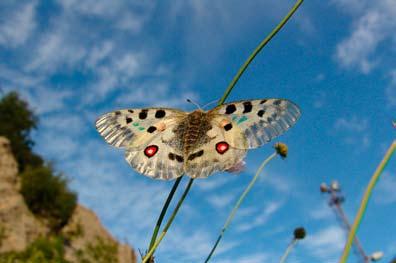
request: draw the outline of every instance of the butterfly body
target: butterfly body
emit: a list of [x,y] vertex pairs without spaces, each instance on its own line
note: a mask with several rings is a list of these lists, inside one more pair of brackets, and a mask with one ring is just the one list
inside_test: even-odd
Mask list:
[[126,148],[125,157],[129,164],[139,172],[150,177],[167,180],[176,178],[184,174],[194,178],[205,178],[217,171],[223,171],[231,169],[243,160],[248,148],[255,148],[269,141],[282,133],[294,124],[300,115],[299,108],[290,101],[281,99],[269,99],[267,100],[249,100],[225,104],[208,111],[198,110],[191,112],[184,112],[176,109],[164,108],[129,109],[112,112],[104,115],[97,120],[96,127],[105,140],[113,146]]

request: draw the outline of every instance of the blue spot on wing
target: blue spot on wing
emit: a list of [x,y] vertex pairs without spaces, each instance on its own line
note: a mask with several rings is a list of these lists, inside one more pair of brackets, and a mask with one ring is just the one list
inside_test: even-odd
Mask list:
[[242,123],[247,120],[249,119],[245,116],[242,116],[238,121],[237,123],[238,125]]

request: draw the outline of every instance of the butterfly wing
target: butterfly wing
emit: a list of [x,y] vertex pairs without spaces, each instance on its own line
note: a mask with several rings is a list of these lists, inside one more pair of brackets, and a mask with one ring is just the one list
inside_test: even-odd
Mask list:
[[102,115],[96,122],[96,128],[105,141],[115,147],[137,147],[146,143],[161,131],[164,124],[166,130],[177,121],[177,120],[186,116],[185,112],[174,109],[164,108],[147,108],[145,109],[129,109],[119,110]]
[[248,147],[248,143],[243,134],[243,131],[237,127],[229,132],[225,132],[221,126],[221,123],[224,118],[221,116],[213,116],[210,121],[212,128],[206,133],[210,139],[209,142],[196,146],[186,157],[185,155],[186,161],[185,170],[187,175],[193,178],[205,178],[217,171],[224,171],[230,169],[240,162],[242,162],[246,154],[246,150]]
[[[96,128],[106,142],[116,147],[126,148],[125,156],[128,163],[139,172],[147,176],[160,179],[173,179],[183,174],[183,163],[180,158],[182,154],[177,146],[181,138],[176,137],[172,131],[176,124],[185,118],[187,114],[185,112],[174,109],[164,108],[148,108],[144,109],[128,109],[111,112],[103,115],[96,122]],[[172,156],[174,161],[170,162]]]
[[232,121],[228,127],[224,126],[226,133],[237,127],[243,132],[248,144],[248,148],[256,148],[268,142],[283,133],[296,123],[301,114],[297,105],[290,101],[285,99],[264,99],[260,100],[246,100],[224,104],[215,108],[208,113],[213,114],[219,114],[226,120]]
[[183,154],[176,149],[167,144],[172,141],[166,141],[165,138],[169,137],[173,140],[169,135],[172,135],[168,130],[163,134],[155,136],[149,143],[142,148],[127,148],[125,154],[125,158],[130,165],[140,173],[152,178],[156,179],[169,180],[174,179],[184,174],[184,170],[183,161],[184,161]]

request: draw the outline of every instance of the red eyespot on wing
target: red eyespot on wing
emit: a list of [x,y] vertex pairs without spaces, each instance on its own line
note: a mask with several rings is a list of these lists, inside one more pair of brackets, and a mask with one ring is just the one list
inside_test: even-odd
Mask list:
[[158,151],[158,146],[156,145],[151,145],[147,147],[146,147],[144,151],[144,154],[149,158],[153,157]]
[[216,151],[220,154],[224,154],[229,148],[229,144],[223,141],[216,144]]

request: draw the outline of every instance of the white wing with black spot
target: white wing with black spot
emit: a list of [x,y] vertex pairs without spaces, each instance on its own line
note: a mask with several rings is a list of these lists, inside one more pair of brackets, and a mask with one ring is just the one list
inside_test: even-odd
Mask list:
[[284,99],[263,99],[259,100],[246,100],[224,104],[211,110],[212,114],[219,114],[232,121],[231,127],[236,126],[243,131],[243,133],[248,143],[248,148],[255,148],[267,143],[274,138],[282,134],[296,123],[301,114],[299,107],[291,101]]
[[128,163],[139,172],[152,178],[168,180],[176,178],[183,174],[183,159],[182,155],[179,151],[180,138],[176,137],[173,131],[175,125],[184,119],[187,113],[175,109],[159,108],[148,108],[146,109],[128,109],[111,112],[103,115],[96,122],[96,127],[98,131],[107,142],[116,147],[122,147],[126,148],[125,157]]
[[184,118],[188,113],[174,109],[164,108],[147,108],[145,109],[129,109],[119,110],[102,115],[96,122],[96,128],[105,141],[115,147],[138,147],[147,143],[164,128],[167,130],[172,126],[180,119]]
[[[158,134],[147,144],[142,148],[127,148],[125,154],[125,158],[130,165],[140,173],[152,178],[156,179],[169,180],[174,179],[184,174],[183,164],[184,162],[183,154],[168,144],[174,142],[165,140],[166,134]],[[178,140],[174,137],[170,137],[169,140]]]

